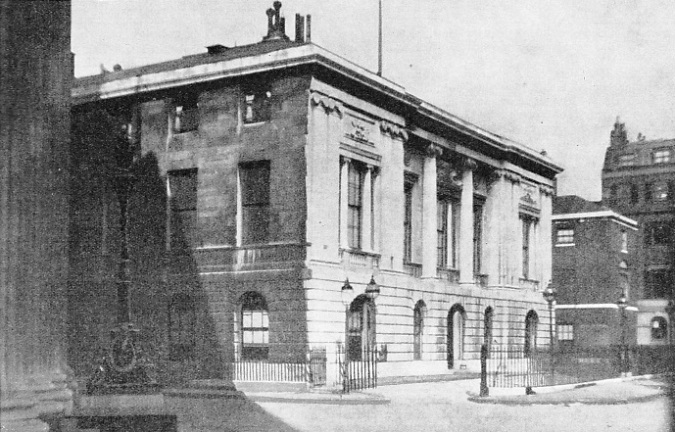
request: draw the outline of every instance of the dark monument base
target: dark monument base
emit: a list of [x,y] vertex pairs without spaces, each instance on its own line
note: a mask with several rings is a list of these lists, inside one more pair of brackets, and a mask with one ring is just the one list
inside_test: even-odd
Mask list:
[[96,429],[101,432],[178,432],[176,415],[132,415],[128,416],[77,416],[77,427],[81,429]]

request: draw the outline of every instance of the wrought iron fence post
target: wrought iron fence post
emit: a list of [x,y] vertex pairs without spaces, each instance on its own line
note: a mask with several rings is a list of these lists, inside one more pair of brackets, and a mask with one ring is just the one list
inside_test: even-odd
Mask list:
[[489,389],[487,383],[487,365],[488,349],[486,344],[481,344],[481,364],[480,387],[480,397],[484,397],[489,396]]

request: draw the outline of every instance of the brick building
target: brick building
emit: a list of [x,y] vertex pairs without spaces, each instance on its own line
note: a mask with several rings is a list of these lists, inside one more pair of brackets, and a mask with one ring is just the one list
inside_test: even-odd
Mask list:
[[[540,290],[551,274],[551,203],[555,175],[562,170],[544,155],[462,120],[407,93],[405,89],[310,42],[299,17],[295,41],[286,37],[283,21],[270,10],[267,34],[260,43],[236,47],[211,46],[207,52],[164,63],[77,79],[73,89],[73,166],[76,189],[72,214],[71,291],[76,300],[71,314],[71,365],[84,375],[114,318],[106,306],[114,302],[114,258],[119,242],[116,204],[110,187],[112,138],[121,132],[137,151],[137,183],[129,206],[134,318],[165,379],[228,376],[233,360],[288,361],[303,359],[309,349],[327,349],[328,382],[338,381],[336,344],[345,340],[346,310],[340,291],[347,279],[358,295],[348,308],[350,346],[376,346],[379,376],[436,373],[456,368],[478,369],[481,342],[524,345],[527,315],[531,343],[548,344],[548,312]],[[380,295],[374,301],[363,294],[371,278],[380,286]]]
[[[596,202],[589,202],[578,196],[560,196],[553,199],[553,283],[557,290],[556,318],[558,338],[562,347],[570,346],[583,347],[605,347],[624,343],[632,346],[635,342],[636,301],[641,298],[637,272],[639,268],[638,227],[636,222],[609,209]],[[617,303],[622,296],[627,300],[627,308],[623,313]]]
[[668,343],[668,316],[665,310],[668,300],[673,298],[673,227],[675,196],[675,140],[647,140],[640,133],[636,141],[629,142],[624,124],[617,120],[611,133],[610,144],[606,152],[602,175],[602,186],[603,202],[612,209],[637,221],[641,228],[641,237],[637,244],[639,254],[643,259],[640,267],[636,269],[641,290],[637,303],[640,312],[638,319],[638,343],[642,345],[664,345]]

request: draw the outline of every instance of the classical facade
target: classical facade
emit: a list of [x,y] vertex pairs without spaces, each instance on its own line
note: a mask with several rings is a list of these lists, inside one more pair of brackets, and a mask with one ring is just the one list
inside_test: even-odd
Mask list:
[[0,1],[0,133],[0,428],[4,431],[44,431],[71,407],[73,396],[70,371],[66,363],[66,295],[68,260],[68,225],[70,92],[73,70],[70,49],[70,1],[20,2]]
[[589,202],[578,196],[560,196],[553,199],[553,284],[557,291],[556,318],[558,339],[561,347],[603,347],[636,344],[635,322],[637,310],[636,305],[641,296],[638,281],[639,258],[638,231],[637,222],[619,214],[596,202]]
[[638,343],[642,345],[664,345],[668,343],[669,331],[669,320],[666,308],[669,299],[673,299],[673,226],[675,203],[675,140],[647,140],[641,134],[633,143],[628,140],[625,125],[617,120],[611,133],[610,144],[607,150],[602,175],[603,203],[620,213],[638,221],[642,234],[638,242],[639,256],[643,258],[639,268],[637,268],[641,290],[637,298],[637,305],[640,311],[638,319]]
[[[378,351],[378,375],[427,374],[462,368],[478,370],[481,343],[525,345],[526,317],[530,316],[528,344],[548,344],[548,312],[541,290],[551,276],[551,205],[555,175],[562,170],[542,154],[473,125],[407,93],[405,89],[310,42],[300,24],[295,40],[290,40],[272,10],[267,35],[260,43],[236,47],[211,46],[206,53],[158,64],[78,79],[73,87],[73,168],[79,193],[74,200],[71,288],[78,301],[72,316],[72,365],[83,374],[113,317],[103,305],[114,301],[114,268],[108,261],[118,246],[116,208],[109,180],[113,163],[108,137],[121,132],[137,152],[138,180],[129,203],[133,314],[161,370],[176,372],[184,378],[226,376],[233,361],[290,361],[304,359],[308,350],[326,349],[328,383],[340,380],[336,360],[347,329],[351,346],[372,346]],[[343,305],[340,288],[349,283],[357,293],[350,305]],[[371,279],[378,284],[381,293],[374,301],[364,294]]]

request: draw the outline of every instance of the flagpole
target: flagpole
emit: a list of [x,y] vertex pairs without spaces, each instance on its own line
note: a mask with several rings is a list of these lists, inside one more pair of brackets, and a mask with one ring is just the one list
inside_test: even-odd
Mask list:
[[383,57],[382,48],[382,38],[383,40],[382,33],[382,0],[379,0],[379,11],[378,34],[378,68],[377,75],[382,77],[382,55]]

